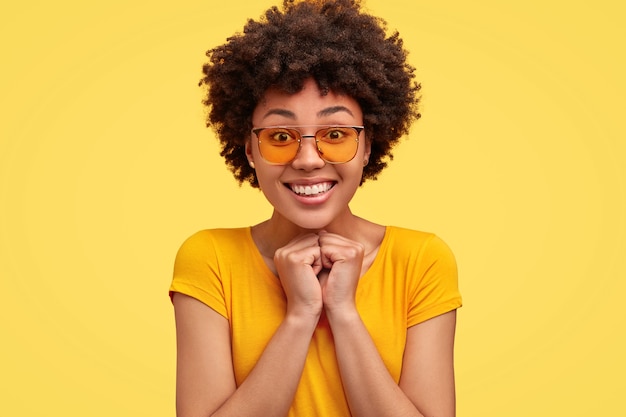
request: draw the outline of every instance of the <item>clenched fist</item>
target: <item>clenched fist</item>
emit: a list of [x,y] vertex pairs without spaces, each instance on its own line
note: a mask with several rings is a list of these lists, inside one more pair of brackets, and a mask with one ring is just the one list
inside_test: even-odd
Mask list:
[[364,253],[363,245],[336,234],[322,231],[316,234],[312,233],[300,236],[275,252],[274,261],[279,277],[288,301],[287,314],[319,317],[323,307],[328,312],[336,312],[348,309],[355,310],[355,294],[361,272]]

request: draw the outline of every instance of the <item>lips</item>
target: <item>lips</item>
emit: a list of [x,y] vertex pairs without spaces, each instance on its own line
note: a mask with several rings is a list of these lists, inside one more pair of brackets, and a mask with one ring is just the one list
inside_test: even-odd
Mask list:
[[335,183],[331,182],[320,182],[322,183],[310,184],[290,184],[288,185],[291,190],[298,195],[303,196],[317,196],[325,193],[329,191],[333,187]]

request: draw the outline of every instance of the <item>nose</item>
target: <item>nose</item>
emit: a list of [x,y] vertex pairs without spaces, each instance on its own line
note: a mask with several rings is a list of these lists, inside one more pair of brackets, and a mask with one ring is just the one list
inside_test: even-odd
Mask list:
[[300,147],[295,159],[291,163],[292,167],[296,169],[302,169],[306,171],[322,168],[326,163],[320,156],[314,136],[309,135],[305,136],[303,135],[301,140]]

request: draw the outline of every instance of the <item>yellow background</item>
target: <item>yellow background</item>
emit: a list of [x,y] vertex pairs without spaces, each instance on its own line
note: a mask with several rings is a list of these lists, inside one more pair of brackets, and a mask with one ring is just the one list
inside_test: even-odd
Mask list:
[[[211,131],[204,128],[198,81],[205,50],[221,42],[274,2],[241,0],[120,1],[37,1],[5,2],[0,7],[0,290],[0,416],[174,416],[174,322],[167,292],[174,254],[184,238],[200,228],[247,225],[264,219],[271,211],[258,191],[237,185],[219,159]],[[458,258],[465,305],[459,312],[457,344],[458,416],[626,416],[624,401],[626,362],[624,296],[626,289],[626,129],[624,125],[626,12],[620,1],[449,1],[369,0],[365,5],[401,32],[423,85],[423,116],[378,182],[365,185],[353,202],[354,211],[376,221],[437,232],[451,245]]]

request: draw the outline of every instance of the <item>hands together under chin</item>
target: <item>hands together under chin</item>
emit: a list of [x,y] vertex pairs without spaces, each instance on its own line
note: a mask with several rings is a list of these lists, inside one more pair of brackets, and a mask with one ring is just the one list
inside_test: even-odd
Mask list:
[[287,314],[319,316],[324,308],[327,313],[355,310],[355,295],[358,282],[360,277],[364,253],[363,245],[336,234],[321,231],[300,236],[275,252],[274,261],[279,277],[287,298]]

